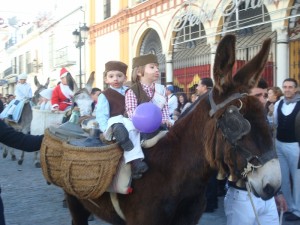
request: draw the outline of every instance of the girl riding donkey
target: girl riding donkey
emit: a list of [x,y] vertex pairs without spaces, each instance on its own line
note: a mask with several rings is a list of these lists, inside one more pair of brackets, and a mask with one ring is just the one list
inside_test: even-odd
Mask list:
[[69,71],[65,68],[62,68],[60,72],[60,82],[54,89],[52,95],[51,102],[52,106],[52,110],[57,111],[57,110],[64,111],[71,109],[72,103],[72,101],[71,100],[74,94],[71,86],[71,89],[68,84],[68,79],[71,79],[71,75]]

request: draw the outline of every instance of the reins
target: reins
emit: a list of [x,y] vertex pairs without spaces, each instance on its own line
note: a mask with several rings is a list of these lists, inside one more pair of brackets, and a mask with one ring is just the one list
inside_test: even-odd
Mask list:
[[254,204],[251,193],[251,188],[248,182],[245,182],[246,187],[250,201],[255,215],[256,220],[258,225],[261,225],[258,217],[257,211]]

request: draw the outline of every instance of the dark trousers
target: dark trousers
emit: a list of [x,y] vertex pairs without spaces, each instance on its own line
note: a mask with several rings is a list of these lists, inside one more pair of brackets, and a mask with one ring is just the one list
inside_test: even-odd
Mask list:
[[4,211],[4,207],[3,202],[1,196],[1,187],[0,189],[0,225],[5,225]]
[[207,207],[206,205],[207,210],[213,210],[218,208],[218,182],[216,178],[217,173],[216,171],[210,179],[208,183],[207,189],[206,191]]

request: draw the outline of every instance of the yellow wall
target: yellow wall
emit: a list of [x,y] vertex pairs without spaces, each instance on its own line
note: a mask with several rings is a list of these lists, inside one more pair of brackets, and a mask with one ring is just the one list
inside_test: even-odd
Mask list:
[[[91,74],[91,72],[96,70],[96,54],[95,39],[94,37],[90,39],[89,48],[89,61],[90,63],[89,68],[87,68],[90,72]],[[89,24],[95,24],[95,15],[96,13],[95,0],[90,0],[89,9],[89,20],[90,20]],[[97,80],[97,76],[94,82],[94,86]],[[91,33],[90,34],[91,36]]]

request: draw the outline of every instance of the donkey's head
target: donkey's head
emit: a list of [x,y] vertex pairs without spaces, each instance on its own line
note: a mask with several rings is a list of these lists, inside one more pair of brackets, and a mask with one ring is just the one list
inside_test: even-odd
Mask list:
[[33,96],[32,98],[32,102],[36,105],[38,102],[40,97],[41,97],[40,95],[41,91],[42,91],[48,88],[49,82],[50,81],[49,78],[47,80],[45,84],[44,85],[40,84],[39,80],[38,79],[36,75],[34,78],[34,81],[36,87],[37,87],[36,91],[35,91]]
[[227,35],[221,41],[218,46],[215,59],[214,70],[214,77],[215,85],[213,89],[209,94],[207,98],[206,105],[210,108],[209,115],[210,118],[206,124],[206,131],[205,145],[208,161],[215,167],[219,169],[219,175],[224,177],[228,176],[229,180],[233,181],[242,186],[244,182],[248,182],[254,194],[264,199],[268,199],[274,195],[281,185],[281,176],[279,162],[276,155],[270,130],[266,117],[263,104],[257,98],[248,95],[252,87],[255,87],[261,77],[262,72],[267,61],[271,43],[270,39],[265,40],[259,53],[233,76],[232,72],[235,61],[235,36],[231,35]]
[[90,76],[84,88],[80,89],[77,86],[75,81],[74,81],[71,76],[71,79],[68,79],[68,84],[72,86],[73,84],[73,88],[74,94],[73,101],[80,110],[80,116],[90,116],[92,112],[92,104],[93,100],[90,94],[92,89],[92,87],[95,77],[95,72],[93,71],[90,75]]

